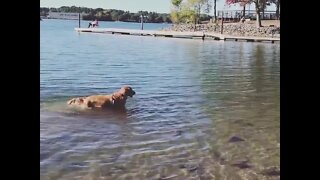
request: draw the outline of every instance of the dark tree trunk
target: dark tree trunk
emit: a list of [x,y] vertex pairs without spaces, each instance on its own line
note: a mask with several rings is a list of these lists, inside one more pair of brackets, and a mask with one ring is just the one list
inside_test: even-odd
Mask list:
[[256,0],[255,2],[256,10],[256,26],[257,28],[262,27],[261,23],[260,12],[260,0]]
[[215,24],[217,20],[216,9],[216,0],[214,0],[214,20]]
[[243,15],[241,16],[245,17],[246,3],[243,7]]
[[277,0],[276,7],[276,16],[279,21],[280,13],[280,0]]

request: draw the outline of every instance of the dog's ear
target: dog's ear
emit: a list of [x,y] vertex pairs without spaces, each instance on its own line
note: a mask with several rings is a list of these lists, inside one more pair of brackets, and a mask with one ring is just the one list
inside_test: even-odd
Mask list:
[[122,95],[122,96],[126,95],[126,89],[125,88],[121,88],[117,93],[118,94]]

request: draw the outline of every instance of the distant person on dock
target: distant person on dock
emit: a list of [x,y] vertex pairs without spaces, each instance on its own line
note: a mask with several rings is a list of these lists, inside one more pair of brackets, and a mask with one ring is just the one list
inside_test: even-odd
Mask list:
[[95,21],[89,23],[89,24],[88,28],[92,27],[96,27],[100,25],[98,25],[98,20],[96,18]]

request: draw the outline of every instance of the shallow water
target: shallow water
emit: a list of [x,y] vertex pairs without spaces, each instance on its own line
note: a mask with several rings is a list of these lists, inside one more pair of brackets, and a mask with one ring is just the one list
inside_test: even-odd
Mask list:
[[[279,179],[280,164],[280,44],[210,41],[100,34],[78,33],[72,29],[77,26],[78,21],[45,20],[41,22],[40,77],[40,179],[157,179],[161,178],[182,179]],[[131,85],[137,94],[132,98],[128,98],[126,111],[90,111],[71,109],[66,106],[66,101],[71,97],[102,93],[111,93],[126,84]],[[157,29],[168,26],[164,24],[145,24],[146,29]],[[139,24],[129,23],[121,23],[120,27],[139,28]],[[102,22],[101,27],[119,27],[118,23]]]

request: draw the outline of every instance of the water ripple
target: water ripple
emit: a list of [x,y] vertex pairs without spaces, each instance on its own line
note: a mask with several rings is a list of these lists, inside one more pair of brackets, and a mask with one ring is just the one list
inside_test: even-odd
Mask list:
[[[268,44],[237,42],[225,42],[161,38],[139,37],[78,33],[73,32],[74,21],[45,20],[41,22],[40,103],[40,179],[155,179],[175,177],[179,179],[277,179],[278,176],[268,176],[266,172],[279,167],[280,147],[279,119],[280,73],[279,45]],[[66,101],[72,97],[103,93],[111,93],[125,84],[131,85],[137,93],[134,97],[128,99],[126,111],[80,111],[66,107]],[[244,140],[236,142],[229,141],[232,137]]]

